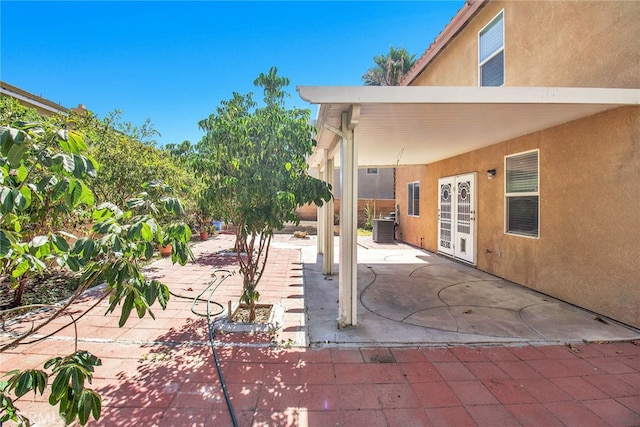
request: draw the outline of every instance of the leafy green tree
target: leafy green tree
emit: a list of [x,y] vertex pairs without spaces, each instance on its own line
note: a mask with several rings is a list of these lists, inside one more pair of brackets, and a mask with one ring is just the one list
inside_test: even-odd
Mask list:
[[195,153],[195,148],[190,141],[186,140],[179,144],[174,144],[170,143],[165,145],[165,149],[173,156],[182,161],[186,161],[187,163],[192,160]]
[[165,149],[170,155],[172,159],[181,169],[185,173],[189,176],[188,185],[189,198],[188,211],[187,213],[189,224],[200,231],[207,231],[213,218],[216,200],[209,198],[205,192],[205,185],[201,176],[197,174],[195,167],[197,160],[197,147],[187,140],[179,144],[166,144]]
[[262,88],[264,95],[263,104],[259,105],[253,99],[253,93],[243,95],[234,92],[232,98],[222,102],[214,114],[198,123],[206,134],[197,146],[196,168],[203,177],[206,184],[206,196],[215,203],[215,212],[226,222],[234,225],[236,236],[236,252],[243,280],[243,292],[241,301],[251,306],[251,320],[255,319],[255,304],[260,295],[256,289],[268,260],[269,247],[274,230],[282,229],[286,222],[299,222],[295,212],[297,207],[313,202],[320,205],[331,197],[330,188],[323,182],[307,175],[306,157],[312,152],[312,127],[309,123],[310,113],[309,109],[285,108],[285,98],[290,95],[283,89],[290,83],[288,78],[277,76],[277,68],[271,68],[268,74],[261,74],[254,82],[255,86]]
[[[120,326],[124,325],[134,309],[139,317],[154,315],[150,307],[157,302],[164,309],[169,298],[168,287],[161,282],[145,277],[141,269],[140,261],[151,257],[157,244],[169,242],[173,244],[172,260],[184,264],[188,261],[190,252],[187,246],[190,236],[189,227],[183,223],[166,221],[163,227],[154,216],[182,213],[183,207],[177,199],[164,194],[154,201],[149,191],[144,191],[128,201],[124,209],[108,201],[93,208],[95,198],[88,182],[97,176],[98,164],[87,155],[88,145],[84,134],[76,129],[66,129],[61,118],[46,119],[28,112],[21,116],[16,106],[8,103],[1,108],[0,137],[0,277],[10,277],[13,286],[20,286],[26,278],[57,266],[82,273],[82,284],[64,304],[51,306],[51,317],[0,347],[0,353],[19,344],[65,312],[89,286],[103,282],[106,286],[102,298],[109,298],[108,313],[120,309]],[[76,348],[73,353],[63,357],[55,357],[46,362],[43,369],[10,372],[8,381],[0,381],[0,423],[11,420],[21,425],[29,425],[29,420],[23,416],[15,405],[16,400],[30,392],[42,394],[47,387],[51,387],[50,404],[59,406],[60,414],[68,424],[77,418],[83,426],[91,416],[99,419],[102,398],[85,383],[91,383],[94,367],[100,365],[100,360],[88,352]],[[25,225],[31,224],[40,207],[54,204],[62,210],[93,209],[91,214],[95,223],[90,236],[78,238],[63,229],[57,230],[39,228],[36,235],[24,233]],[[160,183],[151,183],[146,188],[159,187]]]
[[196,203],[191,190],[196,179],[183,166],[179,157],[172,156],[169,151],[155,146],[154,138],[157,134],[148,118],[140,127],[123,120],[119,110],[110,113],[102,120],[89,111],[73,115],[68,119],[73,128],[83,132],[92,142],[89,147],[89,153],[101,166],[99,178],[91,182],[98,203],[106,201],[122,202],[136,195],[140,190],[139,185],[144,182],[162,181],[169,185],[185,204],[188,209],[195,207]]
[[415,63],[415,56],[408,53],[406,49],[402,48],[395,49],[392,45],[388,54],[378,55],[373,58],[375,66],[367,70],[362,77],[365,85],[370,86],[398,86],[402,80]]

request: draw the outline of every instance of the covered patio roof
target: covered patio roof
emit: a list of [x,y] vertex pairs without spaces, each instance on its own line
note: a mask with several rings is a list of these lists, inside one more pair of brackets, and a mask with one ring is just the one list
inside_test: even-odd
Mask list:
[[[357,325],[357,317],[357,170],[359,166],[389,166],[430,163],[622,106],[640,106],[640,89],[507,87],[448,87],[426,86],[371,87],[299,86],[297,90],[303,100],[319,105],[316,140],[317,144],[309,161],[310,166],[319,168],[323,179],[332,185],[333,167],[339,167],[342,199],[340,205],[339,302],[338,326]],[[333,274],[333,204],[330,200],[319,211],[318,254],[325,254],[324,274]]]
[[[334,130],[341,129],[341,113],[350,111],[350,125],[358,128],[358,166],[391,166],[413,164],[426,164],[591,115],[625,105],[640,105],[640,89],[511,87],[467,87],[403,86],[397,87],[351,86],[297,86],[300,97],[312,104],[320,104],[317,124],[318,128],[316,154],[328,149],[328,155],[335,158],[336,166],[340,164],[338,145],[339,139]],[[323,162],[320,154],[309,159],[313,168]]]

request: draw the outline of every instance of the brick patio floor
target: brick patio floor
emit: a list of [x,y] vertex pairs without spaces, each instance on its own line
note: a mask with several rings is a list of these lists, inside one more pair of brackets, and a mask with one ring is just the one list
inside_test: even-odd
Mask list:
[[[283,326],[277,334],[232,333],[218,336],[218,353],[239,426],[640,426],[640,345],[636,341],[568,346],[540,346],[344,348],[311,349],[297,346],[305,340],[303,269],[299,251],[278,244],[272,248],[270,266],[260,287],[263,302],[279,302],[286,308]],[[232,426],[209,344],[206,319],[191,313],[191,300],[173,297],[166,311],[156,310],[156,320],[131,318],[125,327],[117,328],[117,315],[104,315],[106,304],[80,319],[79,347],[91,351],[102,359],[102,366],[97,369],[93,386],[103,395],[103,417],[91,426]],[[222,236],[194,246],[200,264],[178,267],[162,259],[149,267],[150,273],[166,282],[174,293],[192,297],[210,280],[213,269],[229,267],[233,258],[212,255],[231,241]],[[20,346],[1,355],[1,373],[17,368],[34,368],[53,355],[73,351],[73,329],[68,327],[53,338]],[[39,426],[63,425],[46,401],[47,396],[26,396],[18,401],[23,412]],[[216,293],[218,301],[237,300],[242,284],[237,274],[224,282]],[[94,295],[73,310],[78,314],[96,300]],[[52,331],[64,323],[62,318],[46,329]]]

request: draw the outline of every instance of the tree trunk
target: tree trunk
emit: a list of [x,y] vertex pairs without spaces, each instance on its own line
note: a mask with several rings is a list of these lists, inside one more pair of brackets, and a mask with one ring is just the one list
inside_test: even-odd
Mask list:
[[249,322],[254,322],[256,318],[256,304],[255,300],[252,300],[250,304],[250,311],[249,318]]
[[23,276],[19,281],[18,287],[16,289],[14,293],[14,296],[13,301],[11,304],[12,308],[17,307],[21,305],[23,295],[27,282],[27,277]]

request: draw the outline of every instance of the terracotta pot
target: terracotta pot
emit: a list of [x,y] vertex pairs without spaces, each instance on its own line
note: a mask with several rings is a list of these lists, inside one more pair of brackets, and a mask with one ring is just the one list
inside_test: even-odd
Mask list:
[[208,238],[208,232],[201,232],[200,235],[201,240],[207,240]]
[[166,244],[168,245],[164,246],[159,245],[158,248],[160,253],[162,257],[166,257],[171,256],[172,246],[171,244]]

